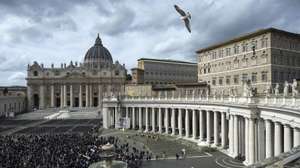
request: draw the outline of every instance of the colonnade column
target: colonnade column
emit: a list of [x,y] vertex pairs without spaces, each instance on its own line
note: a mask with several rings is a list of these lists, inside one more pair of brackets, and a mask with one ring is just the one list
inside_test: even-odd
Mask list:
[[248,159],[249,158],[248,162],[249,164],[253,164],[255,161],[255,138],[254,119],[250,118],[249,119],[249,128],[248,126],[249,131],[248,134],[249,132],[249,137],[248,142],[249,146],[248,151],[249,155]]
[[178,109],[178,124],[179,136],[182,137],[182,110],[184,109]]
[[210,144],[211,142],[211,132],[210,128],[211,124],[210,117],[210,111],[207,111],[206,116],[206,126],[207,124],[206,129],[207,129],[206,132],[207,137],[206,140],[207,144]]
[[189,129],[190,131],[189,123],[190,125],[189,120],[189,113],[187,108],[185,111],[185,134],[187,135],[185,135],[187,139],[189,136],[190,132]]
[[284,152],[286,152],[290,151],[292,147],[291,136],[291,129],[289,125],[284,125]]
[[70,85],[70,107],[73,107],[73,87],[74,86]]
[[64,94],[63,99],[64,100],[63,103],[63,107],[67,107],[67,86],[66,85],[67,84],[63,85],[63,90]]
[[135,121],[136,123],[135,118],[135,107],[132,107],[132,128],[135,129]]
[[293,131],[294,131],[293,134],[294,138],[293,136],[293,147],[296,147],[300,145],[300,132],[299,128],[294,128]]
[[234,141],[234,148],[233,146],[234,151],[234,155],[233,155],[234,157],[238,156],[239,148],[239,140],[238,142],[239,138],[239,132],[238,121],[239,119],[237,115],[234,115],[233,119],[234,118],[233,122],[234,121],[233,133],[235,134],[233,135]]
[[193,139],[196,139],[196,134],[197,136],[196,129],[197,129],[196,126],[197,122],[196,121],[196,111],[194,108],[192,111],[192,127],[193,135]]
[[234,153],[234,115],[230,115],[229,126],[229,152],[232,156]]
[[79,88],[79,107],[82,107],[82,85],[80,83]]
[[155,132],[155,108],[152,108],[151,111],[152,115],[151,119],[152,117],[152,132]]
[[63,108],[64,102],[64,90],[63,85],[61,85],[60,92],[60,107]]
[[248,164],[249,160],[249,119],[247,118],[245,118],[245,160],[244,162]]
[[224,150],[226,147],[227,140],[226,135],[227,135],[226,128],[226,114],[227,113],[223,112],[221,114],[221,145]]
[[274,156],[273,146],[272,139],[272,127],[271,129],[272,124],[270,120],[265,120],[266,134],[266,140],[265,138],[266,142],[265,141],[266,149],[266,158],[269,158]]
[[53,109],[54,105],[55,107],[54,103],[54,99],[55,95],[54,91],[54,87],[53,83],[50,87],[51,93],[51,101],[50,105]]
[[141,131],[143,129],[142,126],[142,122],[143,124],[142,119],[142,107],[140,107],[138,108],[139,112],[138,114],[139,116],[139,130]]
[[274,156],[278,156],[281,152],[282,154],[282,141],[281,139],[282,135],[281,124],[277,122],[275,122],[274,125],[275,125],[274,138],[274,148],[275,146],[274,152]]
[[85,107],[88,107],[89,105],[89,87],[90,86],[86,85],[85,98],[86,98]]
[[159,121],[158,120],[159,129],[159,133],[162,133],[162,111],[160,110],[162,110],[159,106],[159,108],[158,111],[159,109],[158,114],[158,119]]
[[204,122],[203,117],[203,111],[201,110],[199,110],[199,139],[200,143],[202,141],[204,141],[204,123],[203,120]]
[[218,146],[219,142],[218,143],[219,137],[219,125],[218,112],[215,111],[214,114],[214,145],[217,146]]
[[146,114],[145,119],[146,119],[145,124],[145,131],[148,132],[149,130],[149,117],[148,119],[149,116],[148,111],[148,107],[145,107],[145,116]]
[[174,108],[170,109],[172,110],[171,122],[172,130],[172,135],[175,135],[176,126],[175,121],[175,109]]
[[165,109],[165,133],[168,134],[169,130],[168,131],[169,125],[169,111],[168,110],[170,109],[166,108]]

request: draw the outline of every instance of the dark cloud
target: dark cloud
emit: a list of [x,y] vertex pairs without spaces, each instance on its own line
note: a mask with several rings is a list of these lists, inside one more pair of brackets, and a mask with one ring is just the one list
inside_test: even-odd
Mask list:
[[[223,0],[204,0],[200,2],[191,0],[169,0],[165,1],[155,0],[38,0],[0,0],[0,34],[0,69],[1,73],[0,79],[9,79],[13,82],[20,82],[28,62],[36,60],[48,63],[52,62],[59,64],[63,61],[70,61],[70,59],[82,60],[87,48],[93,44],[96,33],[100,33],[103,42],[110,50],[116,60],[129,65],[128,69],[136,65],[136,60],[140,57],[166,58],[196,61],[195,50],[262,28],[272,27],[300,33],[300,0],[245,0],[241,1]],[[178,4],[184,9],[192,13],[192,34],[188,34],[178,14],[174,9],[173,4]]]

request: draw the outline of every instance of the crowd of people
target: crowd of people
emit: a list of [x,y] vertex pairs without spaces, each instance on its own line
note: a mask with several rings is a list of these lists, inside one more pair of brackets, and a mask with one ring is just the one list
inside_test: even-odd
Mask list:
[[116,137],[99,137],[92,134],[57,134],[55,135],[45,134],[43,135],[22,135],[0,136],[0,167],[11,168],[19,167],[30,168],[72,168],[87,168],[93,163],[98,162],[103,160],[103,151],[102,146],[109,143],[114,145],[116,155],[115,159],[127,162],[129,168],[140,168],[143,160],[149,159],[150,153],[130,146],[128,143],[123,143]]

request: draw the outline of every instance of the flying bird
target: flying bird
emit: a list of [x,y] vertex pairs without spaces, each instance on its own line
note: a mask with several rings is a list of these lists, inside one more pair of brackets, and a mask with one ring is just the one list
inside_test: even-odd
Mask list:
[[175,8],[177,12],[181,15],[180,19],[184,21],[186,27],[189,32],[190,34],[191,32],[191,28],[190,23],[191,15],[188,11],[187,13],[181,9],[178,5],[174,5]]

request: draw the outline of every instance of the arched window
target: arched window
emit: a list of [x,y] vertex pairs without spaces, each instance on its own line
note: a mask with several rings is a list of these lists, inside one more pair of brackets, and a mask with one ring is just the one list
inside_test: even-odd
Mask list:
[[38,72],[36,71],[34,71],[33,74],[34,76],[38,76]]

